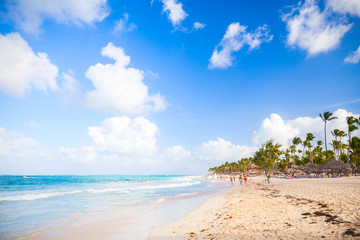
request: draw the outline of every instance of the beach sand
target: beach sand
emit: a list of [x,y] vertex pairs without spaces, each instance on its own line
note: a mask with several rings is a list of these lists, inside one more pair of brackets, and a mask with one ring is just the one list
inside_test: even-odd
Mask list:
[[151,229],[148,240],[169,239],[360,239],[360,177],[312,179],[283,179],[271,178],[271,184],[265,184],[263,177],[250,178],[246,186],[241,186],[229,192],[211,198],[198,208],[190,213],[184,218],[172,223]]

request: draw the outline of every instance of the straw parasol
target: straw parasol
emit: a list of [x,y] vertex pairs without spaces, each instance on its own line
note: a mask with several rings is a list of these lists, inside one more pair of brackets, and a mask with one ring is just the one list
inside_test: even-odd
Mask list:
[[298,168],[301,170],[308,173],[313,173],[318,171],[319,169],[320,168],[312,163],[309,163],[305,165]]
[[331,158],[329,161],[320,167],[321,170],[329,170],[333,172],[342,173],[346,173],[351,172],[351,168],[350,165],[344,163],[340,161],[335,160],[335,158]]

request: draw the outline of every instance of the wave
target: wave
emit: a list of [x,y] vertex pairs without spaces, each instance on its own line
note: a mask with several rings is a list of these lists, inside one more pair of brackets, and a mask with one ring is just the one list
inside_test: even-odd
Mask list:
[[192,182],[174,183],[165,184],[155,185],[150,185],[137,187],[137,189],[155,189],[170,188],[183,187],[195,185],[202,183],[199,181],[195,181],[197,182]]
[[124,189],[116,188],[109,188],[105,189],[91,189],[79,190],[64,192],[57,192],[45,193],[27,194],[11,196],[4,197],[0,197],[0,202],[3,201],[28,201],[42,199],[66,195],[70,195],[86,193],[101,193],[112,192],[125,193],[129,193],[129,191]]
[[200,184],[200,181],[196,181],[194,182],[170,183],[161,184],[157,185],[146,185],[134,187],[135,186],[130,186],[118,188],[115,187],[99,189],[91,188],[87,189],[70,191],[60,192],[48,192],[42,193],[26,194],[10,196],[0,197],[0,202],[5,201],[28,201],[48,198],[66,195],[82,194],[87,193],[91,193],[95,194],[102,193],[109,193],[113,192],[120,193],[125,193],[125,194],[138,190],[160,189],[169,188],[185,187]]
[[64,192],[43,193],[31,194],[27,194],[12,196],[4,197],[0,197],[0,201],[22,201],[37,200],[39,199],[52,197],[70,194],[75,194],[83,192],[79,190],[78,191]]

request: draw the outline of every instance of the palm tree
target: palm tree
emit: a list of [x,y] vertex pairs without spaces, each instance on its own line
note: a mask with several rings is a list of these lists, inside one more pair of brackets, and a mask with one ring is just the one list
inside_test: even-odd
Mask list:
[[317,156],[320,156],[321,157],[322,150],[321,145],[322,147],[323,143],[320,139],[319,141],[318,139],[316,148]]
[[[332,131],[331,132],[332,134],[335,138],[335,143],[336,147],[334,147],[334,152],[336,148],[337,152],[338,150],[338,154],[339,158],[342,152],[343,152],[344,146],[341,141],[343,137],[347,136],[343,130],[335,129]],[[334,146],[334,140],[332,145]],[[339,141],[338,139],[339,137]]]
[[[269,140],[260,147],[259,150],[254,153],[253,158],[253,163],[258,167],[264,170],[266,176],[270,177],[269,176],[274,169],[276,165],[280,159],[280,156],[282,153],[281,149],[280,151],[281,145],[277,143],[276,142],[275,144],[273,139]],[[269,177],[268,180],[269,182]]]
[[334,114],[328,111],[326,112],[324,112],[323,115],[321,113],[319,114],[321,118],[324,122],[324,129],[325,141],[326,155],[327,161],[328,159],[327,145],[326,132],[326,126],[327,122],[331,121],[332,120],[337,119],[337,117],[330,117]]
[[302,156],[302,162],[304,162],[304,156],[306,153],[306,151],[305,150],[309,143],[306,139],[303,141],[302,142],[303,147]]
[[[349,145],[350,146],[351,140],[352,139],[351,136],[351,132],[352,132],[358,129],[358,128],[355,124],[359,122],[357,119],[352,116],[348,116],[346,119],[348,126]],[[349,163],[350,148],[352,147],[349,147],[348,149],[347,156],[347,163]]]
[[351,153],[353,154],[355,161],[355,167],[357,167],[357,158],[360,152],[360,139],[358,137],[354,136],[351,140],[349,144],[350,146],[349,148],[351,149]]
[[296,149],[297,145],[301,144],[302,142],[301,138],[299,137],[294,137],[292,141],[294,148],[294,162],[292,163],[295,163],[296,153]]
[[309,158],[311,162],[312,164],[313,162],[312,153],[311,153],[313,145],[312,147],[311,142],[315,137],[312,133],[307,133],[307,134],[306,138],[307,146],[309,149]]
[[335,158],[337,154],[339,158],[340,154],[339,152],[341,147],[341,142],[337,140],[332,140],[332,143],[329,144],[332,145],[334,150],[335,156]]
[[338,140],[336,139],[340,136],[339,135],[340,130],[338,129],[333,129],[335,130],[331,131],[332,135],[334,136],[336,141]]

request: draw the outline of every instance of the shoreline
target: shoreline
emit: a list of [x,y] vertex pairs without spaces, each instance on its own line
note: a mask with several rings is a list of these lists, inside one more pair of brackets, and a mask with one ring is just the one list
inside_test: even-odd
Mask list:
[[206,191],[202,191],[162,197],[152,202],[121,208],[123,209],[113,208],[113,213],[106,217],[103,217],[101,212],[90,213],[72,224],[38,234],[36,233],[29,237],[29,239],[90,239],[127,239],[132,240],[147,239],[150,231],[155,226],[160,226],[185,217],[188,213],[198,208],[211,197],[230,191],[233,187],[231,184],[223,181],[216,181],[211,188]]
[[265,177],[250,178],[246,187],[238,188],[214,197],[209,198],[206,202],[183,218],[174,222],[154,228],[150,231],[148,240],[163,239],[360,239],[360,177],[297,179],[283,179],[271,178],[271,184],[264,184]]

